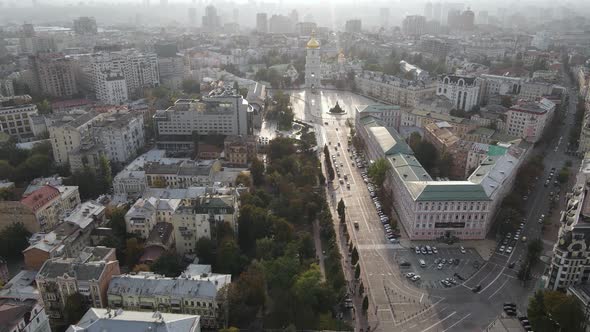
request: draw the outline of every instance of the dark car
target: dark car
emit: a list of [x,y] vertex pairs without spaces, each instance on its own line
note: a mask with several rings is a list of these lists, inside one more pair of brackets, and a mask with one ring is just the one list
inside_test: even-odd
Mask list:
[[478,293],[480,291],[482,287],[481,285],[477,285],[477,286],[472,289],[472,290],[474,293]]
[[407,267],[411,266],[411,263],[410,263],[406,261],[402,261],[400,264],[400,266]]
[[515,262],[511,262],[508,266],[511,270],[515,265]]

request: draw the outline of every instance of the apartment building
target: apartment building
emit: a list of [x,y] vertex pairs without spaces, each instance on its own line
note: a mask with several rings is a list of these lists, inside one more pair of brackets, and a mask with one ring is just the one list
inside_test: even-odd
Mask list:
[[200,100],[178,99],[175,104],[166,110],[158,110],[154,116],[158,135],[163,136],[191,136],[195,131],[200,135],[210,135],[214,134],[229,135],[241,135],[245,136],[251,133],[251,129],[248,118],[248,113],[253,111],[247,100],[239,95],[226,95],[222,96],[207,98]]
[[234,165],[246,165],[250,162],[256,157],[257,151],[257,144],[255,136],[227,136],[224,141],[224,153],[226,161]]
[[534,143],[540,140],[545,129],[550,123],[555,111],[555,104],[547,99],[544,98],[538,102],[521,102],[509,108],[506,114],[506,132],[510,135],[522,138],[529,142]]
[[102,121],[97,122],[93,124],[93,132],[94,140],[99,143],[101,147],[103,147],[107,157],[111,162],[120,163],[126,163],[137,156],[138,152],[145,146],[144,121],[143,114],[139,113],[129,112],[127,113],[112,113],[104,117]]
[[142,198],[138,199],[125,215],[126,227],[128,233],[133,233],[144,239],[148,238],[151,231],[158,222],[166,222],[171,223],[173,215],[176,213],[177,209],[181,207],[181,200],[174,198],[170,199],[164,198],[150,197],[148,198]]
[[188,159],[184,159],[168,158],[170,159],[161,160],[157,162],[150,162],[146,163],[144,172],[146,178],[147,186],[151,187],[172,188],[187,188],[193,186],[203,186],[212,184],[214,175],[220,171],[221,167],[221,162],[214,160],[201,160],[197,161]]
[[167,312],[198,315],[201,317],[201,327],[206,328],[217,328],[224,314],[217,296],[220,289],[231,282],[231,275],[211,273],[211,267],[207,265],[200,265],[192,264],[177,278],[171,278],[149,272],[141,272],[135,275],[122,275],[116,276],[111,280],[108,290],[108,307],[113,308],[121,308],[125,310],[152,311],[157,310],[163,313]]
[[451,75],[442,75],[438,77],[437,95],[444,96],[451,101],[457,110],[470,111],[479,103],[479,88],[476,84],[476,78],[473,76]]
[[112,105],[118,105],[127,101],[128,99],[128,92],[125,78],[122,72],[118,71],[105,69],[106,70],[99,70],[94,73],[94,86],[96,97],[98,100],[105,104]]
[[76,257],[87,246],[93,244],[91,240],[91,234],[93,230],[105,224],[105,207],[97,202],[89,201],[82,204],[72,211],[65,214],[60,218],[62,222],[50,232],[34,233],[29,240],[30,245],[23,251],[25,266],[30,269],[39,270],[45,261],[51,258],[62,257]]
[[28,194],[19,201],[0,201],[0,226],[2,229],[15,222],[21,222],[29,232],[47,231],[53,229],[59,221],[59,218],[66,212],[73,209],[80,204],[80,196],[77,186],[55,186],[45,185]]
[[182,83],[186,73],[185,67],[184,58],[180,56],[174,55],[175,56],[162,57],[158,57],[158,65],[160,80],[162,85],[174,90],[182,89]]
[[75,258],[58,258],[46,260],[36,276],[36,283],[47,312],[51,320],[58,323],[63,322],[64,316],[64,309],[68,296],[77,293],[82,295],[86,305],[92,307],[103,308],[107,306],[107,290],[113,277],[120,274],[119,264],[115,254],[115,249],[102,247],[91,250],[89,254]]
[[51,332],[51,329],[48,318],[42,303],[35,299],[0,298],[0,325],[4,331],[19,332]]
[[576,177],[576,183],[571,192],[566,195],[567,202],[565,211],[561,213],[561,225],[558,232],[558,239],[553,248],[553,254],[546,278],[546,288],[553,290],[559,290],[564,291],[569,287],[581,284],[586,284],[590,276],[590,266],[589,262],[590,252],[587,243],[590,238],[590,200],[587,194],[588,190],[588,186],[587,182],[590,177],[590,155],[587,153],[582,163],[579,171]]
[[358,88],[361,93],[396,105],[408,107],[416,107],[421,100],[430,98],[436,95],[437,85],[429,79],[419,80],[408,80],[379,72],[365,71],[355,77],[355,82]]
[[59,98],[64,98],[73,96],[78,93],[78,86],[75,73],[75,64],[73,60],[61,54],[55,53],[42,53],[31,57],[36,88],[41,94]]
[[176,249],[179,254],[191,254],[195,253],[196,243],[201,237],[212,238],[212,230],[225,223],[229,224],[234,232],[238,233],[237,215],[238,217],[238,199],[234,192],[233,194],[207,194],[197,197],[193,205],[180,207],[170,221],[174,224],[176,243]]
[[48,128],[50,140],[52,145],[52,149],[54,160],[57,164],[64,165],[68,164],[69,160],[68,154],[81,146],[82,140],[87,136],[91,135],[91,129],[93,124],[101,120],[102,115],[95,112],[89,112],[79,115],[69,115],[61,117],[52,122],[52,123]]
[[402,23],[402,33],[407,36],[415,37],[419,37],[425,33],[426,23],[426,17],[419,15],[411,15],[405,17]]
[[165,160],[166,151],[162,150],[151,150],[138,157],[130,163],[120,172],[113,178],[113,187],[115,195],[119,196],[124,200],[129,198],[134,199],[139,197],[147,187],[147,183],[144,169],[146,162],[155,162]]
[[[388,172],[384,186],[391,193],[396,211],[404,228],[411,239],[431,240],[443,237],[455,237],[461,239],[484,239],[490,227],[496,208],[511,188],[518,168],[522,161],[525,150],[513,146],[506,155],[499,157],[489,157],[464,181],[435,180],[424,170],[407,145],[392,128],[385,128],[379,120],[367,115],[358,122],[362,125],[357,128],[357,132],[367,145],[367,152],[371,159],[384,158],[388,161],[391,167]],[[380,144],[371,144],[372,140]],[[361,112],[356,116],[362,116]]]
[[0,132],[3,132],[20,141],[30,139],[40,133],[36,132],[32,117],[39,115],[35,104],[29,104],[9,106],[0,106]]
[[[148,87],[154,87],[159,85],[160,81],[157,55],[154,53],[144,53],[134,50],[127,50],[125,51],[93,54],[89,64],[87,71],[91,77],[90,79],[97,94],[101,88],[103,78],[106,72],[113,72],[122,77],[125,81],[127,93],[128,97],[136,97],[142,95],[142,89]],[[119,76],[116,80],[120,80]]]
[[81,331],[90,332],[121,331],[129,331],[127,332],[140,331],[175,332],[200,332],[200,317],[197,315],[189,315],[169,313],[162,313],[156,310],[153,312],[144,312],[125,310],[120,309],[116,310],[96,308],[90,308],[79,322],[69,327],[65,332],[77,332]]

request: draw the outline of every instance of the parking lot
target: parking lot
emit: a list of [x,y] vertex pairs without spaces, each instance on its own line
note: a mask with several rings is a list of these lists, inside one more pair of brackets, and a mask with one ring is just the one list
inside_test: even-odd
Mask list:
[[[399,265],[404,261],[410,263],[409,267],[400,265],[400,272],[405,276],[408,273],[413,273],[420,276],[419,280],[413,281],[418,287],[429,288],[448,288],[455,287],[475,273],[483,263],[483,259],[479,255],[476,250],[469,248],[465,248],[465,254],[461,253],[460,248],[437,247],[438,254],[416,254],[415,249],[401,249],[395,250],[395,256]],[[440,281],[448,279],[451,282],[446,286]],[[426,267],[421,267],[420,260],[425,262]],[[448,262],[452,258],[452,263]],[[432,247],[434,244],[428,244]]]

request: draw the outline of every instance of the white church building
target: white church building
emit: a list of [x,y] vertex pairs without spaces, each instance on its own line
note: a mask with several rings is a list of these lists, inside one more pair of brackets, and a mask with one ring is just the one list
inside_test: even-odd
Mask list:
[[311,38],[307,44],[306,48],[307,50],[305,68],[305,87],[313,90],[320,87],[321,83],[321,65],[320,44],[315,37],[315,32],[312,32]]

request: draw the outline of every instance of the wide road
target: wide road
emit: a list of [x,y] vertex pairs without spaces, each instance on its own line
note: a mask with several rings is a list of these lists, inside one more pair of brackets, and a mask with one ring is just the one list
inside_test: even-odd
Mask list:
[[[354,124],[354,110],[356,106],[376,102],[351,93],[335,91],[320,91],[316,94],[304,91],[292,91],[292,102],[296,118],[314,125],[317,132],[318,146],[322,147],[329,142],[332,155],[337,154],[337,164],[342,163],[341,172],[349,175],[350,189],[336,182],[328,188],[328,198],[333,208],[342,197],[347,205],[347,221],[352,241],[359,250],[362,281],[369,296],[370,308],[366,320],[357,318],[356,328],[366,330],[368,324],[371,330],[384,331],[481,331],[502,313],[502,302],[517,302],[520,310],[524,311],[534,282],[524,285],[515,277],[515,270],[507,267],[508,263],[524,256],[525,245],[519,242],[510,256],[497,253],[477,272],[462,284],[451,288],[421,288],[409,281],[401,274],[396,257],[399,250],[407,250],[400,246],[388,243],[374,206],[358,169],[352,166],[352,161],[346,151],[349,129],[346,124],[347,118]],[[536,221],[547,205],[548,194],[553,188],[543,186],[545,179],[540,176],[527,202],[527,224],[523,234],[529,238],[540,237],[540,226]],[[552,167],[559,169],[566,160],[565,151],[567,132],[572,124],[572,118],[576,102],[569,109],[561,141],[559,136],[548,145],[545,162],[547,172]],[[327,112],[337,101],[348,112],[344,115],[332,115]],[[481,284],[482,290],[475,295],[470,288]],[[359,221],[359,230],[354,230],[352,221]],[[335,151],[338,142],[342,146]],[[574,95],[569,100],[577,100]]]

